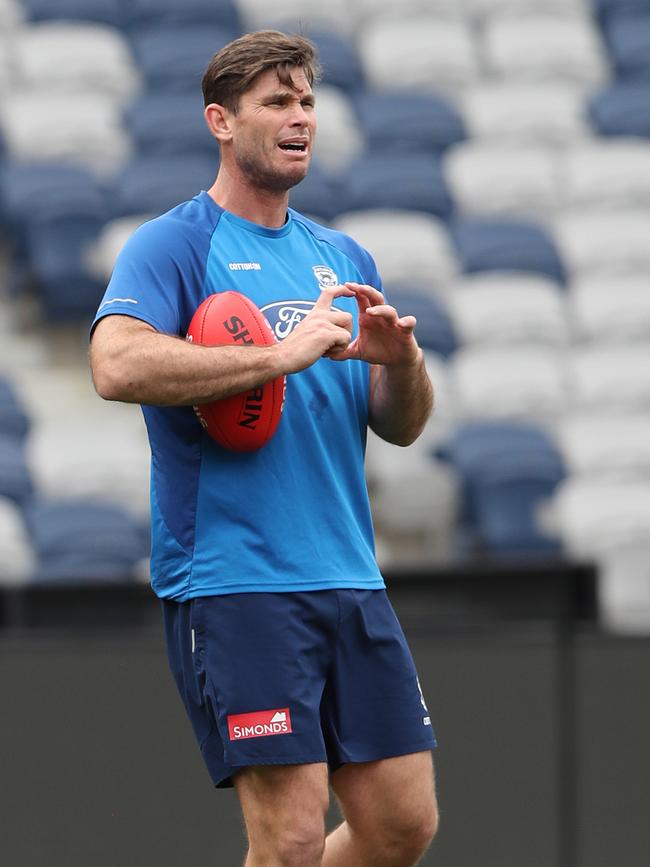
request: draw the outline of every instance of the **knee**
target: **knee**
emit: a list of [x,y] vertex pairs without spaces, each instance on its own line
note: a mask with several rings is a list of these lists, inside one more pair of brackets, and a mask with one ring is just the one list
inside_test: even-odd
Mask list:
[[276,849],[277,863],[287,867],[314,867],[321,864],[325,845],[325,834],[309,829],[294,829],[281,835],[276,842]]
[[395,863],[407,865],[415,864],[430,846],[438,830],[439,820],[437,806],[433,804],[411,812],[405,815],[395,815],[384,822],[381,845],[384,851],[394,853]]
[[325,829],[322,823],[305,821],[292,824],[292,826],[276,830],[266,841],[266,855],[273,864],[277,864],[283,867],[316,867],[321,864],[325,846]]

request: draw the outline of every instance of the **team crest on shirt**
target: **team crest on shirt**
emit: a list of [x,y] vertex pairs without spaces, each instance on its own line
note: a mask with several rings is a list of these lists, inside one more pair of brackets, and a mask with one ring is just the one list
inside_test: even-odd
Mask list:
[[277,339],[283,341],[302,321],[314,307],[315,302],[307,300],[288,300],[271,303],[261,308]]
[[338,276],[330,267],[323,265],[316,265],[312,267],[312,269],[319,284],[322,288],[329,288],[338,285]]

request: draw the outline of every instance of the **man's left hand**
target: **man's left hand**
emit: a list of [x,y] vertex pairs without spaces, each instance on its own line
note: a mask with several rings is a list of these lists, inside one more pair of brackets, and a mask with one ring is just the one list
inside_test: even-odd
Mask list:
[[327,354],[334,360],[360,359],[372,364],[387,365],[407,365],[416,361],[420,353],[414,334],[416,319],[411,315],[400,317],[394,307],[385,303],[384,295],[372,286],[346,281],[345,286],[354,292],[359,310],[358,324],[359,328],[357,336],[344,351]]

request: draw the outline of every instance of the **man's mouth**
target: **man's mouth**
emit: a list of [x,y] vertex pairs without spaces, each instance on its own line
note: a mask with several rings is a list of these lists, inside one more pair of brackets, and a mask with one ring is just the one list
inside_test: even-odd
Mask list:
[[307,142],[303,141],[288,141],[279,143],[279,148],[286,152],[301,153],[305,153],[307,150]]

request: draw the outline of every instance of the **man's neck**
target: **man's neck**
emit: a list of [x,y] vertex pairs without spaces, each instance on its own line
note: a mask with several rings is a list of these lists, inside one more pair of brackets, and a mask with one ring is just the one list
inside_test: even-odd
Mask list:
[[234,178],[224,170],[222,165],[216,180],[208,192],[211,197],[219,206],[236,215],[257,224],[272,228],[280,228],[286,221],[289,195],[288,191],[283,193],[264,190],[250,185],[239,179]]

